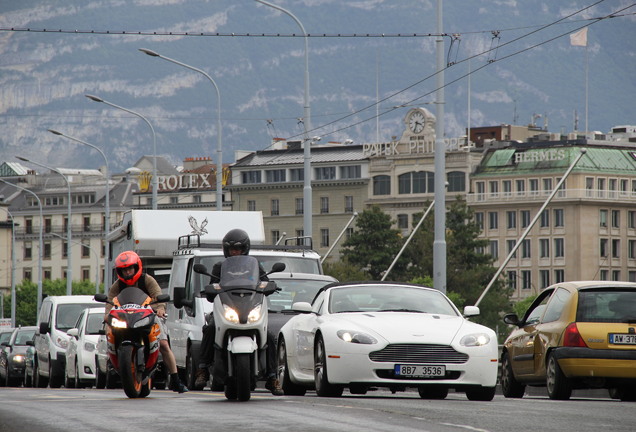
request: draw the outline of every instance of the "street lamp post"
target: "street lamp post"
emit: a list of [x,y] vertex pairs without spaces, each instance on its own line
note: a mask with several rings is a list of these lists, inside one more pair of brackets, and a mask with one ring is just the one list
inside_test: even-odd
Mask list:
[[67,245],[67,287],[66,294],[71,296],[72,292],[72,249],[71,245],[72,233],[72,219],[71,196],[71,187],[70,182],[66,176],[59,170],[44,164],[33,161],[23,157],[17,156],[18,159],[25,162],[29,162],[57,173],[64,179],[67,184],[68,191],[67,206],[68,217],[67,230],[67,236],[68,240]]
[[304,116],[303,120],[304,130],[304,188],[303,190],[304,236],[312,237],[312,197],[310,164],[311,158],[310,142],[308,132],[311,128],[310,100],[309,87],[309,59],[308,36],[302,23],[289,11],[281,7],[264,0],[255,0],[257,2],[280,11],[292,18],[300,28],[304,37],[304,53],[305,57],[304,74]]
[[[40,198],[31,190],[9,182],[0,178],[1,181],[18,189],[24,191],[33,195],[38,202],[40,222],[38,254],[38,272],[37,295],[37,313],[39,313],[42,299],[42,281],[43,273],[42,269],[43,253],[43,235],[44,223],[42,206]],[[14,276],[12,276],[12,319],[14,319],[14,303],[15,295]],[[14,322],[12,326],[16,326]]]
[[216,83],[212,77],[204,71],[200,69],[162,55],[154,51],[147,49],[141,48],[138,50],[152,57],[158,57],[165,60],[202,74],[213,84],[217,95],[217,149],[216,198],[216,211],[223,211],[222,194],[222,178],[223,174],[222,155],[222,141],[221,118],[221,98],[219,89]]
[[[101,149],[92,144],[49,128],[48,131],[56,135],[64,137],[81,144],[86,145],[98,151],[104,159],[106,169],[105,176],[106,180],[105,197],[105,219],[104,238],[105,252],[104,275],[104,288],[106,292],[109,288],[110,284],[109,257],[110,250],[108,238],[110,227],[110,205],[109,201],[110,189],[110,184],[109,163],[107,157]],[[96,270],[97,274],[99,274],[99,265]]]
[[[16,292],[15,279],[16,264],[15,249],[15,221],[13,216],[8,208],[4,208],[8,215],[11,219],[12,228],[11,247],[11,327],[15,327]],[[2,314],[4,309],[4,305],[3,304]]]
[[87,94],[86,97],[93,101],[103,103],[107,105],[124,111],[134,115],[142,119],[150,128],[153,138],[153,164],[152,187],[152,209],[156,211],[158,200],[158,186],[157,163],[156,135],[152,124],[144,116],[137,112],[112,103],[96,96]]

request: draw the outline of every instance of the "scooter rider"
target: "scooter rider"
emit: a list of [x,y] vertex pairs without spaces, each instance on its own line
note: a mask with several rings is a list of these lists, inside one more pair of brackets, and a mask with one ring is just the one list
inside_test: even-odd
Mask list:
[[[213,314],[209,314],[207,323],[203,327],[199,368],[196,373],[195,388],[200,389],[204,388],[209,379],[209,367],[214,363],[214,355],[215,327]],[[250,250],[250,240],[248,235],[243,229],[231,229],[224,237],[222,243],[225,259],[231,256],[244,255],[248,255]],[[276,375],[276,365],[277,367],[275,336],[268,329],[267,334],[267,358],[266,381],[265,388],[269,390],[273,395],[280,396],[284,394]],[[220,280],[222,261],[214,265],[211,273],[215,282]],[[264,269],[259,265],[260,277],[261,281],[267,281],[269,280]]]
[[[125,251],[118,255],[115,261],[115,267],[118,278],[109,289],[108,296],[108,301],[112,302],[115,297],[124,289],[131,286],[136,286],[148,294],[154,301],[162,292],[156,280],[151,276],[142,272],[142,262],[138,255],[132,251]],[[174,392],[183,393],[188,391],[187,387],[180,381],[177,371],[176,362],[168,341],[165,323],[165,318],[166,312],[165,303],[159,303],[152,306],[159,318],[158,322],[160,327],[159,344],[159,348],[164,362],[170,374],[170,387]],[[106,318],[112,308],[112,304],[106,303],[105,310],[105,316]]]

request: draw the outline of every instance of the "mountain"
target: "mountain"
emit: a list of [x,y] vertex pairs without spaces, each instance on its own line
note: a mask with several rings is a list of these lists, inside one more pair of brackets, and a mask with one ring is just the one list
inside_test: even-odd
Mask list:
[[[153,154],[153,142],[149,127],[139,117],[85,98],[87,93],[144,115],[156,132],[157,152],[178,165],[187,157],[216,157],[218,101],[214,87],[203,74],[138,51],[143,47],[206,72],[218,86],[221,102],[223,161],[234,162],[234,151],[267,149],[275,137],[302,139],[304,80],[304,39],[299,25],[289,15],[251,0],[10,0],[0,3],[0,161],[15,161],[15,154],[60,167],[95,167],[103,164],[103,158],[92,149],[47,132],[51,128],[104,149],[113,172],[121,172],[145,155]],[[636,110],[633,101],[636,90],[636,7],[628,0],[587,1],[447,0],[443,2],[444,30],[444,44],[448,66],[445,72],[445,120],[447,137],[464,135],[468,120],[468,78],[470,72],[471,126],[536,123],[556,133],[573,131],[576,111],[579,131],[585,128],[586,64],[588,72],[588,129],[606,132],[615,125],[636,124]],[[325,141],[385,142],[401,134],[408,105],[430,103],[436,99],[436,0],[271,0],[297,17],[308,34],[312,133]],[[587,47],[572,46],[568,35],[588,24]],[[381,100],[376,122],[376,92]]]

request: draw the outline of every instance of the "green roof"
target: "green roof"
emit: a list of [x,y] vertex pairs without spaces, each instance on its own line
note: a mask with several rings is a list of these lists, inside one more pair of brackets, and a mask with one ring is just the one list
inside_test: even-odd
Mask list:
[[[574,160],[578,157],[581,147],[548,147],[527,149],[520,148],[510,149],[499,149],[486,155],[476,170],[475,176],[509,175],[531,173],[537,174],[565,172]],[[626,174],[633,175],[636,171],[636,150],[632,149],[605,148],[599,147],[585,147],[587,152],[578,162],[573,171],[584,172],[601,172],[607,174]]]

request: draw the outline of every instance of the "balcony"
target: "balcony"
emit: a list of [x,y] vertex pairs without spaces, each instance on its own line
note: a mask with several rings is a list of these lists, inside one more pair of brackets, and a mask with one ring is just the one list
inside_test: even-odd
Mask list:
[[[587,201],[629,204],[633,204],[636,200],[636,191],[597,190],[593,189],[561,189],[555,195],[552,201],[570,201],[574,200]],[[478,193],[466,194],[467,205],[473,205],[486,204],[527,203],[534,202],[543,203],[552,192],[552,191],[539,190],[537,191]]]

